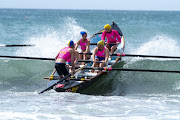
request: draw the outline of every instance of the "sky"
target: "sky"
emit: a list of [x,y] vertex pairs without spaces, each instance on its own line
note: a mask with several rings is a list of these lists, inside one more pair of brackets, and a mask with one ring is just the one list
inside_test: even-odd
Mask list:
[[180,11],[180,0],[0,0],[0,8],[14,8],[41,9],[84,9],[103,10],[155,10],[162,11],[160,10],[171,11]]

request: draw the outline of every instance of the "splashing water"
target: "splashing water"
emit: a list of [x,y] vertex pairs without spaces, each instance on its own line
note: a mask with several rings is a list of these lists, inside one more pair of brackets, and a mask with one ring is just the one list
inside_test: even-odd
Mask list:
[[[130,50],[134,52],[130,52],[131,54],[148,55],[170,56],[180,56],[180,52],[177,51],[180,51],[179,45],[178,44],[175,39],[170,38],[166,36],[156,36],[152,38],[151,37],[150,41],[147,42],[142,44],[139,48],[132,49]],[[167,60],[171,60],[173,59],[157,58],[147,58],[135,57],[129,61],[129,59],[127,59],[128,64],[126,66],[129,64],[131,64],[137,61],[147,59],[154,60],[158,60],[162,61]]]
[[154,37],[149,41],[146,43],[145,43],[137,49],[136,54],[140,54],[155,55],[180,55],[179,52],[176,51],[180,51],[180,48],[179,48],[177,43],[176,40],[173,39],[166,36],[156,36]]
[[31,47],[21,48],[17,50],[15,54],[21,56],[25,56],[42,57],[55,57],[58,51],[64,47],[67,46],[68,41],[70,40],[74,40],[74,42],[78,42],[76,41],[81,37],[79,33],[80,33],[81,30],[86,30],[79,26],[78,25],[74,18],[69,17],[65,17],[67,18],[64,18],[64,23],[63,23],[58,26],[57,25],[57,29],[53,29],[47,28],[49,29],[44,29],[43,33],[37,36],[33,36],[28,39],[24,44],[31,44],[35,45],[35,47]]

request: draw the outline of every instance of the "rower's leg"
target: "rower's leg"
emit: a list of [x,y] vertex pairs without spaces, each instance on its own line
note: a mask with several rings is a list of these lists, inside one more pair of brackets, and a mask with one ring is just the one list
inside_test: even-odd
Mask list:
[[[79,60],[83,60],[83,54],[79,54]],[[82,61],[81,64],[82,65],[83,65]]]
[[111,49],[110,53],[113,54],[117,49],[117,45],[115,45],[111,47]]
[[[93,62],[93,65],[90,67],[98,67],[99,65],[99,63]],[[91,72],[92,72],[96,71],[92,69]],[[95,60],[100,61],[98,59]]]
[[110,52],[111,48],[109,45],[110,44],[106,44],[106,46],[109,50]]

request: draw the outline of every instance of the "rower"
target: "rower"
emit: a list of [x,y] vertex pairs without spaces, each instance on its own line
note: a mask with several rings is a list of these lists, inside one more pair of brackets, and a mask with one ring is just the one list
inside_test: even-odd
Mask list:
[[82,35],[82,39],[80,39],[77,43],[75,47],[75,49],[76,51],[78,47],[80,44],[81,50],[81,52],[84,54],[80,54],[79,58],[80,60],[84,60],[91,59],[89,58],[92,56],[88,55],[85,54],[90,52],[90,47],[89,49],[90,43],[90,42],[87,38],[87,33],[85,31],[81,31],[80,34]]
[[[104,27],[104,31],[105,30],[102,34],[101,39],[104,40],[105,44],[106,43],[106,46],[109,50],[111,55],[112,54],[117,50],[117,45],[121,43],[121,38],[119,34],[118,35],[118,31],[114,30],[111,30],[111,26],[108,24],[107,23]],[[105,43],[105,38],[107,38],[107,43],[106,41]]]
[[[94,50],[92,58],[94,62],[92,66],[93,67],[103,67],[108,64],[107,63],[109,56],[109,52],[108,47],[107,49],[104,45],[104,41],[102,40],[97,43],[97,47],[94,48]],[[101,61],[101,63],[97,63],[97,61]]]
[[[72,40],[68,42],[68,47],[66,47],[60,50],[60,51],[56,57],[55,60],[55,68],[60,77],[67,76],[69,73],[67,69],[66,64],[65,64],[68,59],[71,59],[71,66],[72,64],[71,72],[72,70],[71,74],[74,74],[75,73],[74,58],[75,51],[74,48],[74,43]],[[70,80],[70,78],[67,78],[67,80]]]

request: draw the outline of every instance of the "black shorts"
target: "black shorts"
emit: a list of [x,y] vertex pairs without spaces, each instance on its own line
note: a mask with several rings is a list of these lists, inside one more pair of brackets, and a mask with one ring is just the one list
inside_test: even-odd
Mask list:
[[64,75],[65,76],[69,74],[68,70],[65,63],[55,63],[55,68],[57,72],[59,75],[59,76]]

